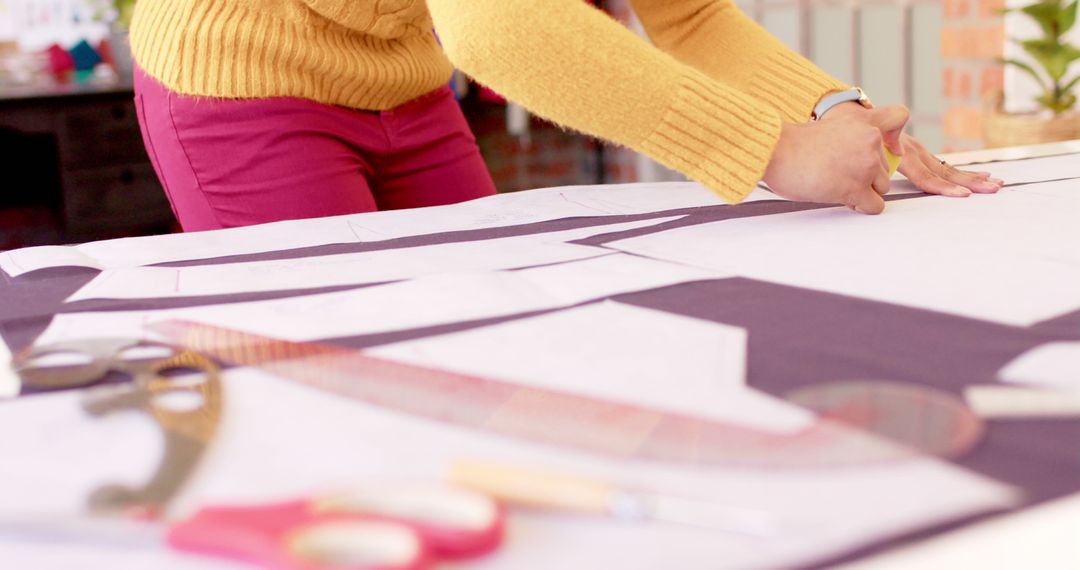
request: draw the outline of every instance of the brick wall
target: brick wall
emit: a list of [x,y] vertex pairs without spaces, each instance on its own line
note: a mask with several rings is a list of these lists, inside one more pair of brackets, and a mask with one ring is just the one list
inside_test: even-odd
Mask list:
[[499,192],[506,192],[545,187],[596,183],[600,180],[597,168],[597,143],[589,138],[565,130],[533,117],[530,122],[530,133],[527,141],[506,132],[505,105],[482,101],[472,97],[463,102],[465,114],[476,137],[478,145]]
[[1005,39],[1003,18],[999,12],[1004,4],[1003,0],[942,0],[943,23],[940,41],[943,67],[943,96],[945,100],[944,130],[945,138],[944,152],[981,148],[982,110],[985,99],[994,92],[1003,89],[1003,70],[995,61],[1002,55]]

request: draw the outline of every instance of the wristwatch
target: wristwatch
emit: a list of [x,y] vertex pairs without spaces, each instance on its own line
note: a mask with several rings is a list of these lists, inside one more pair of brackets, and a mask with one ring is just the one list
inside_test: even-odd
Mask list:
[[868,109],[873,107],[867,96],[858,86],[847,90],[832,93],[824,97],[813,110],[810,118],[815,121],[821,119],[829,109],[841,103],[850,102],[856,102]]

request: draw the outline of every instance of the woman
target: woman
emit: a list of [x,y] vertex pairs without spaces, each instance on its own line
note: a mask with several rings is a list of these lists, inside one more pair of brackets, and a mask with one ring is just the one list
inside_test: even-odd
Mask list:
[[[1002,184],[985,173],[964,173],[934,159],[917,141],[901,133],[908,114],[902,107],[869,108],[852,100],[824,108],[822,103],[848,89],[766,33],[727,0],[633,0],[653,46],[579,0],[139,0],[130,33],[136,64],[136,97],[146,145],[182,227],[190,231],[300,218],[451,203],[493,194],[495,190],[467,126],[446,85],[454,65],[543,118],[641,152],[707,186],[727,201],[738,202],[763,178],[776,193],[792,199],[843,204],[869,215],[882,211],[889,184],[883,146],[906,156],[901,170],[923,191],[954,196],[996,191]],[[815,109],[825,116],[808,123]]]

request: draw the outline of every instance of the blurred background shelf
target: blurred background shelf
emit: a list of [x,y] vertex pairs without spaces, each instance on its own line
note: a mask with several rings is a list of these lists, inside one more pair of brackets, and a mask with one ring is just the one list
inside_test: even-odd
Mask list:
[[[43,232],[40,240],[9,230],[0,234],[23,235],[19,240],[33,242],[55,237],[68,242],[171,231],[173,216],[142,144],[131,87],[126,85],[83,85],[0,90],[0,172],[3,178],[0,194],[0,211],[14,209],[36,209],[51,212],[55,223],[54,231]],[[0,245],[36,245],[32,243],[4,244],[1,240]]]

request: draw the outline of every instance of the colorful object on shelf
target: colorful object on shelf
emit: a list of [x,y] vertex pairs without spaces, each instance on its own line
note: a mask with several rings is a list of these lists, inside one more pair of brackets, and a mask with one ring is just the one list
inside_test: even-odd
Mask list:
[[116,64],[111,44],[107,38],[100,41],[96,49],[101,58],[103,64],[104,63],[115,68]]
[[82,40],[69,50],[76,71],[92,71],[97,65],[103,61],[102,57],[86,40]]
[[72,72],[77,68],[72,54],[57,44],[53,44],[48,48],[45,51],[49,61],[49,70],[58,83],[67,83],[71,80]]

